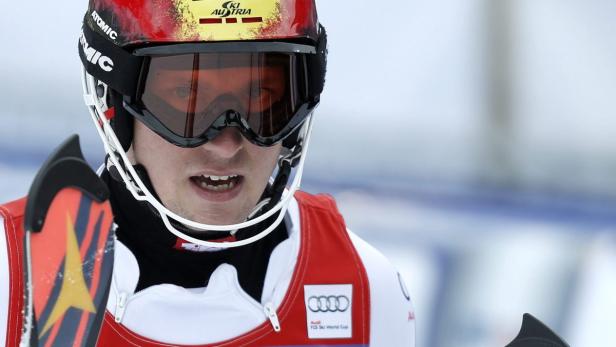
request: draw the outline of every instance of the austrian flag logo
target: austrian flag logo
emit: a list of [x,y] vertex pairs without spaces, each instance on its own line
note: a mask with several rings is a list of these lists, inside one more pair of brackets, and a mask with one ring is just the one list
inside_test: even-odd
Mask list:
[[200,24],[216,24],[229,23],[258,23],[263,22],[263,18],[259,17],[251,16],[253,12],[251,8],[243,8],[240,2],[232,1],[227,1],[222,4],[220,8],[215,9],[209,14],[213,17],[203,18],[200,19]]

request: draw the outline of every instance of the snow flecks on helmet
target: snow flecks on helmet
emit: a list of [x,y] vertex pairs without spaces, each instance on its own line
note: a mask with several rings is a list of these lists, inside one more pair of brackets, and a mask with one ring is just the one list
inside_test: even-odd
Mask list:
[[97,11],[108,21],[109,25],[115,26],[119,35],[118,44],[123,45],[144,41],[169,41],[169,38],[175,37],[178,30],[178,17],[177,8],[174,0],[93,0],[92,8]]
[[[117,44],[123,46],[134,44],[147,43],[248,40],[273,39],[288,39],[307,38],[317,42],[317,18],[314,0],[210,0],[206,1],[184,0],[91,0],[90,13],[96,11],[103,21],[117,32],[117,39],[112,40]],[[92,28],[96,30],[97,24],[90,21]]]

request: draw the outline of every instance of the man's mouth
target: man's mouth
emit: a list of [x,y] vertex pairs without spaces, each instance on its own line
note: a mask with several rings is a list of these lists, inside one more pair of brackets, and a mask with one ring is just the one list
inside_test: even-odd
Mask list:
[[198,176],[193,176],[189,179],[202,189],[212,192],[223,192],[230,191],[242,182],[244,176],[236,175],[225,176],[203,175]]

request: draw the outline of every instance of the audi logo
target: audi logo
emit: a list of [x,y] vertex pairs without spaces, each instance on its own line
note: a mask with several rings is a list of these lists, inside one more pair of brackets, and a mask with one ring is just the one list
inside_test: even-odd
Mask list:
[[308,308],[313,312],[344,312],[348,310],[350,306],[350,302],[347,296],[341,295],[337,296],[331,295],[329,296],[313,296],[309,297],[308,302]]

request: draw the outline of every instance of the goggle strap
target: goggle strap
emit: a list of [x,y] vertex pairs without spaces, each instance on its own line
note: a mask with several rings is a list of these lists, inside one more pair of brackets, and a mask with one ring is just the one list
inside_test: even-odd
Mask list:
[[134,97],[137,89],[144,57],[135,56],[118,46],[108,39],[96,31],[91,29],[89,24],[90,16],[86,15],[82,29],[82,35],[79,40],[79,55],[87,72],[95,78],[105,83],[113,89],[125,95]]
[[310,78],[309,83],[310,95],[313,102],[318,102],[321,94],[324,88],[327,63],[327,34],[325,28],[319,23],[319,37],[316,46],[316,54],[312,55],[309,55]]
[[128,151],[132,143],[134,128],[134,120],[133,118],[123,105],[123,96],[112,90],[110,92],[111,103],[116,107],[116,114],[114,118],[110,123],[120,143],[125,151]]

